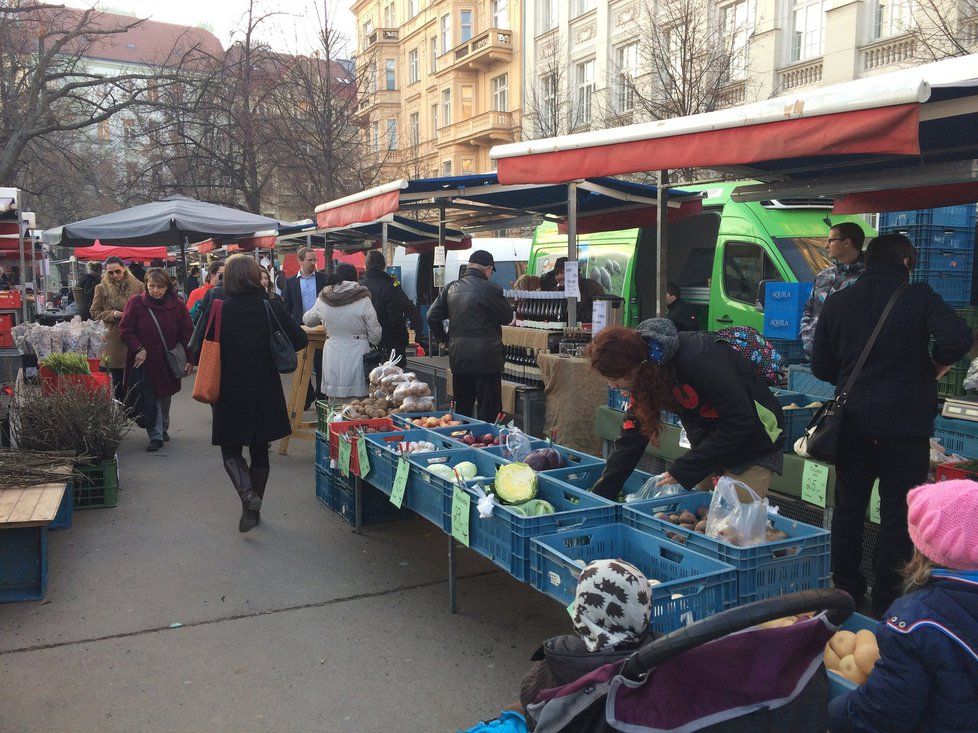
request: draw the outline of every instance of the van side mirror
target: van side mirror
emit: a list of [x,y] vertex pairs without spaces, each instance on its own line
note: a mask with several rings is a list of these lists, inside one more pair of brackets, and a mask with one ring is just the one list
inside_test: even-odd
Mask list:
[[766,287],[769,282],[775,282],[772,280],[763,280],[758,284],[756,302],[755,304],[757,309],[762,312],[764,311],[764,306],[766,294]]

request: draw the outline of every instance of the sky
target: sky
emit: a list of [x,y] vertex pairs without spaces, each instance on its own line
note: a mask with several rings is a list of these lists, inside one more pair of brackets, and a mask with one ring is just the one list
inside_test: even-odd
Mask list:
[[[336,28],[348,38],[352,38],[355,22],[349,7],[353,0],[256,0],[256,14],[275,14],[263,22],[258,36],[278,51],[308,52],[316,47],[315,33],[320,26],[324,3]],[[103,10],[130,13],[142,18],[194,26],[200,25],[212,30],[226,49],[236,29],[243,26],[249,0],[122,0],[61,0],[65,5],[80,8],[95,6]]]

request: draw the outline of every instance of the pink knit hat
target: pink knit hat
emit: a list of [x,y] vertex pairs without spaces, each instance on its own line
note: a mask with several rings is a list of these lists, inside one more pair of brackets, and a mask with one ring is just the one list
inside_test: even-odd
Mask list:
[[978,570],[978,483],[967,480],[953,480],[934,484],[923,485],[910,491],[908,495],[908,523],[909,535],[917,549],[935,563],[951,569],[964,570]]

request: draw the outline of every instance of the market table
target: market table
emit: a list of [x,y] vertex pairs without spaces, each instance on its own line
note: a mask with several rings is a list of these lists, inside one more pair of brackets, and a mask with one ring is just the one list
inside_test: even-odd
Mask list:
[[296,371],[293,373],[291,387],[287,403],[292,433],[280,441],[279,455],[287,455],[290,438],[306,440],[315,440],[317,420],[303,420],[308,386],[312,373],[316,351],[323,348],[326,340],[325,329],[321,326],[311,328],[302,326],[308,337],[308,346],[297,354],[298,363]]
[[595,433],[595,425],[591,417],[601,407],[607,404],[608,387],[607,382],[601,375],[591,368],[589,359],[581,357],[570,357],[553,354],[539,354],[538,361],[545,387],[546,401],[545,429],[548,434],[555,430],[557,441],[562,445],[593,455],[600,455],[602,447],[600,436]]
[[0,602],[10,602],[42,599],[46,590],[47,576],[47,528],[56,517],[67,487],[67,481],[33,486],[0,488]]

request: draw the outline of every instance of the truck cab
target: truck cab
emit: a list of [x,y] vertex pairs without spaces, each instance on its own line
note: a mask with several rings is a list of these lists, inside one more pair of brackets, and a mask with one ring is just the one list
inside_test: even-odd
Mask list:
[[[750,181],[683,186],[684,191],[704,192],[702,214],[669,225],[666,248],[668,280],[678,283],[684,300],[693,305],[706,329],[713,331],[741,324],[763,331],[763,293],[766,282],[813,282],[816,274],[830,264],[825,243],[831,225],[851,220],[861,225],[869,237],[875,233],[861,217],[831,215],[831,202],[824,199],[801,199],[740,203],[730,200],[732,190]],[[626,301],[625,324],[630,326],[655,315],[656,252],[657,230],[653,227],[583,235],[578,238],[579,259],[583,273]],[[555,224],[543,224],[535,232],[528,271],[539,276],[551,269],[556,258],[567,254],[566,236],[558,234]]]

